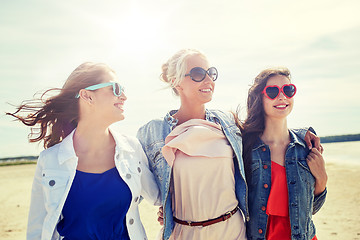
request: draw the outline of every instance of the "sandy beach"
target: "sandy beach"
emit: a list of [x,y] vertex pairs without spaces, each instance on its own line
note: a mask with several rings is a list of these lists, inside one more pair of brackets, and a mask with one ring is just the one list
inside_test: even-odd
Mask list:
[[[0,212],[0,240],[21,240],[26,239],[26,233],[27,219],[30,203],[31,188],[36,166],[34,163],[30,165],[6,166],[0,168],[0,203],[1,207]],[[160,225],[156,222],[158,208],[151,205],[144,200],[140,205],[140,214],[149,239],[155,239],[160,229]]]
[[[333,239],[342,240],[351,240],[360,239],[360,189],[358,185],[360,181],[360,165],[356,164],[344,163],[340,164],[333,161],[326,164],[329,179],[328,182],[328,192],[327,199],[324,206],[314,217],[315,224],[317,229],[317,235],[319,240],[329,240]],[[27,215],[29,207],[31,186],[36,165],[20,165],[18,166],[12,166],[0,167],[0,202],[1,206],[0,231],[0,239],[5,240],[16,240],[25,239],[27,220]],[[149,238],[154,240],[160,228],[156,220],[156,216],[157,208],[150,205],[144,200],[140,206],[141,216]]]

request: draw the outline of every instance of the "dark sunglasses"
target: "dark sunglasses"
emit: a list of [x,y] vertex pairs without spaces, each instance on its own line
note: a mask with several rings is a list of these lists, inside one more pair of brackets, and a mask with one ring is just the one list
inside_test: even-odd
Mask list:
[[189,74],[185,74],[185,77],[190,76],[191,79],[196,82],[200,82],[204,80],[206,76],[206,74],[214,81],[216,80],[218,76],[218,72],[216,68],[215,67],[211,67],[207,70],[204,69],[200,67],[195,67],[190,70]]
[[287,85],[283,85],[280,89],[280,87],[276,85],[266,86],[262,92],[266,97],[272,100],[276,99],[280,94],[280,90],[287,98],[291,98],[295,95],[296,91],[296,86],[293,84],[285,84]]

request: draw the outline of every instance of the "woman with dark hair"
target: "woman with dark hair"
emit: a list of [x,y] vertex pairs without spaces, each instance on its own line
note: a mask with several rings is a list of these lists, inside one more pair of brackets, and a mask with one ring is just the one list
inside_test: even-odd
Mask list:
[[320,151],[315,148],[309,149],[304,141],[295,134],[293,130],[287,128],[287,117],[293,109],[296,86],[290,82],[290,71],[285,68],[271,68],[263,71],[256,77],[254,83],[251,87],[248,94],[247,110],[248,114],[244,123],[237,122],[243,133],[243,155],[246,175],[249,191],[249,212],[250,218],[247,224],[247,239],[265,239],[269,240],[288,239],[316,239],[315,228],[311,217],[322,207],[326,197],[326,189],[327,177],[324,160]]
[[[149,170],[146,157],[137,139],[123,135],[110,128],[111,124],[124,119],[124,103],[127,98],[124,93],[124,89],[118,82],[114,71],[104,64],[86,62],[82,64],[73,71],[61,89],[51,89],[45,92],[39,100],[31,100],[20,105],[15,113],[7,113],[31,128],[40,125],[37,134],[32,131],[30,141],[34,142],[43,141],[45,150],[41,152],[38,161],[33,184],[27,232],[27,239],[146,239],[146,235],[140,220],[138,206],[141,195],[155,204],[158,200],[159,192],[153,176]],[[44,99],[45,94],[58,91],[54,96]],[[29,115],[22,116],[25,112]]]

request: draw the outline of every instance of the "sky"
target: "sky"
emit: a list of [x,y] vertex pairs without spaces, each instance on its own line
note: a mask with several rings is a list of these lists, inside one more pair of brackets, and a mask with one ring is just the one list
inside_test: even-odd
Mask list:
[[177,51],[184,48],[195,48],[205,53],[211,65],[218,69],[219,74],[212,102],[207,104],[207,108],[228,111],[240,108],[242,119],[246,116],[246,102],[247,92],[256,75],[265,68],[275,66],[286,66],[291,70],[293,83],[297,86],[294,109],[288,118],[288,126],[293,128],[313,126],[319,136],[360,133],[360,18],[358,14],[359,0],[322,0],[312,1],[266,0],[248,1],[240,0],[218,1],[207,0],[189,1],[158,0],[146,1],[105,0],[101,1],[84,0],[60,1],[38,0],[2,1],[0,12],[0,158],[28,155],[37,155],[42,149],[42,143],[28,143],[29,128],[7,116],[4,112],[13,112],[22,101],[32,99],[35,93],[54,87],[61,87],[72,71],[85,61],[104,62],[115,70],[121,83],[125,86],[128,99],[125,104],[126,119],[115,125],[125,134],[135,135],[138,128],[153,118],[161,118],[170,110],[179,108],[179,100],[159,79],[162,65]]

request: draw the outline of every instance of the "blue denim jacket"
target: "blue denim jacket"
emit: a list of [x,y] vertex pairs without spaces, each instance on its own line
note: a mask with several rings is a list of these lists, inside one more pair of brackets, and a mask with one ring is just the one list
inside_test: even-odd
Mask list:
[[[315,179],[311,173],[306,160],[309,150],[306,146],[305,142],[296,136],[293,130],[289,130],[291,141],[286,151],[285,160],[285,165],[289,198],[289,210],[291,230],[291,239],[295,240],[305,240],[312,239],[315,234],[315,228],[312,219],[312,215],[316,213],[322,206],[325,201],[327,190],[314,198],[314,193]],[[260,139],[253,147],[251,168],[252,176],[248,184],[249,190],[249,208],[250,218],[247,224],[247,234],[248,240],[257,239],[265,239],[266,233],[267,221],[268,217],[266,213],[267,202],[271,187],[271,158],[269,146],[265,145]]]
[[[147,155],[150,169],[154,174],[161,193],[161,197],[164,208],[164,226],[163,239],[169,239],[170,236],[174,227],[171,197],[169,193],[171,174],[171,169],[164,158],[161,151],[165,141],[166,136],[169,134],[177,123],[177,120],[172,117],[176,112],[176,109],[168,113],[165,117],[166,118],[153,120],[148,123],[138,130],[137,137],[140,141],[146,155]],[[235,174],[235,190],[240,209],[244,215],[248,218],[247,199],[247,188],[242,157],[242,140],[240,131],[235,124],[234,120],[230,114],[227,114],[218,110],[206,110],[206,120],[220,124],[224,133],[232,148],[235,154],[234,160]]]

